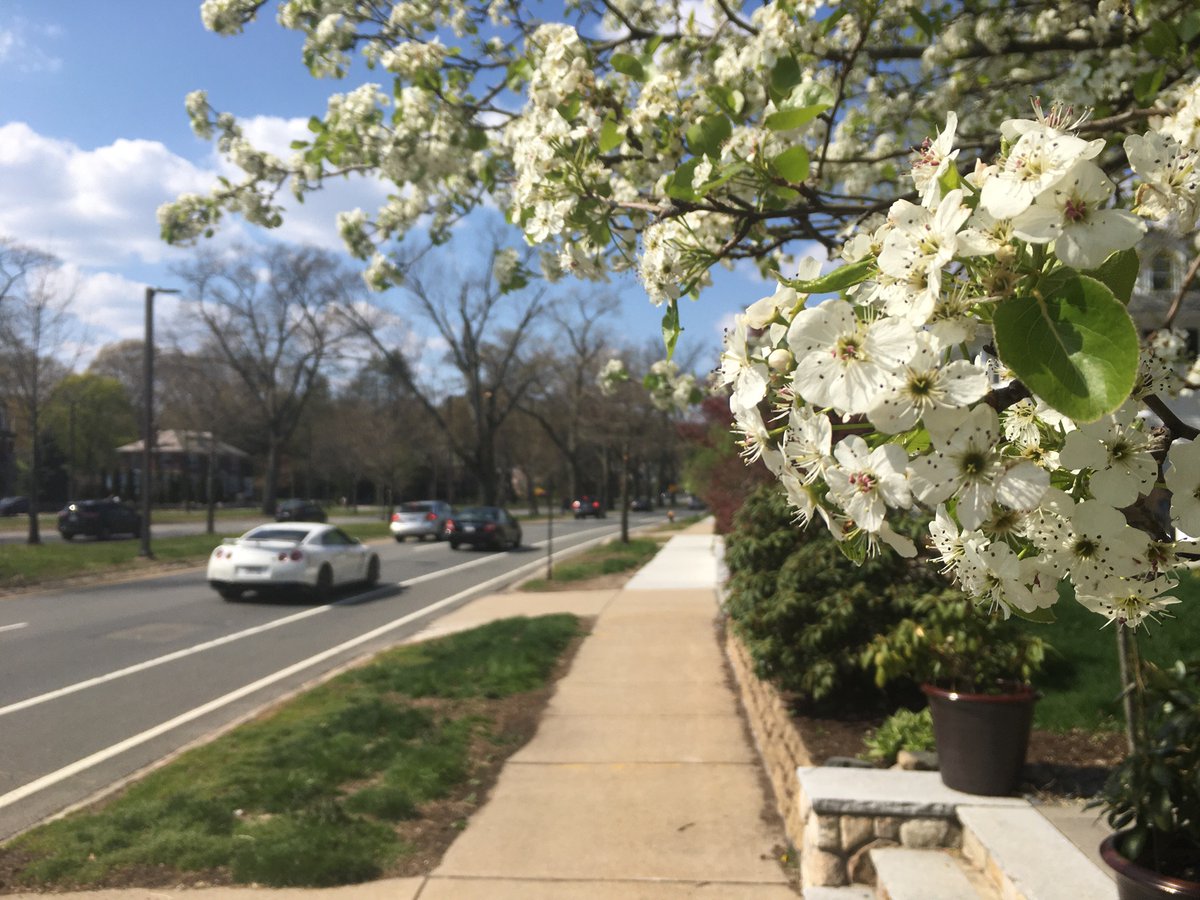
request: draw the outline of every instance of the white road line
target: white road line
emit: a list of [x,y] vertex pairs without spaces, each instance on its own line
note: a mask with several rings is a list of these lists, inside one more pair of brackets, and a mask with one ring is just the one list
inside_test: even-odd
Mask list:
[[0,707],[0,717],[92,687],[171,662],[247,637],[258,634],[329,611],[332,606],[324,605],[189,647],[76,683],[5,706]]
[[[0,717],[39,705],[71,694],[162,665],[242,639],[299,621],[328,611],[339,604],[335,603],[318,607],[176,651],[20,701],[0,708]],[[398,583],[400,587],[411,586],[494,561],[495,556],[485,556],[477,559]],[[0,632],[25,627],[28,623],[20,623],[16,625],[0,626]],[[580,544],[567,549],[575,550],[587,544]],[[542,546],[544,541],[530,546]]]
[[[539,559],[509,572],[503,573],[417,611],[406,615],[262,678],[59,769],[0,796],[0,809],[10,806],[31,795],[54,785],[178,727],[219,709],[316,664],[383,635],[415,620],[423,617],[493,585],[518,578],[527,570],[532,571],[544,565],[544,560]],[[597,538],[569,549],[573,550],[604,539]]]
[[27,627],[28,623],[23,622],[2,626],[0,626],[0,632],[15,630]]

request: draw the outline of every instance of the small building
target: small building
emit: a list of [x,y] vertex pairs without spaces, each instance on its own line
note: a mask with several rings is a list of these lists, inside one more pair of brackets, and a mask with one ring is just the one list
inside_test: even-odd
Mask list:
[[[213,466],[214,500],[225,502],[248,498],[253,488],[249,454],[229,444],[214,439],[211,432],[172,429],[157,432],[155,444],[152,448],[154,481],[153,499],[160,503],[187,503],[204,501],[209,465]],[[140,496],[141,474],[144,452],[144,441],[138,440],[116,448],[123,467],[131,476],[130,488],[135,495]]]

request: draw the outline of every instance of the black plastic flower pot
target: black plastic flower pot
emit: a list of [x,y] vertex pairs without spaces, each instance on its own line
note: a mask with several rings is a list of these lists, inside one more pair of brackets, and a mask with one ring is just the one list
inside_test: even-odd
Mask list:
[[1166,876],[1124,857],[1120,850],[1121,832],[1105,838],[1100,847],[1101,858],[1114,872],[1117,884],[1119,900],[1200,900],[1200,882]]
[[1012,794],[1019,784],[1026,754],[1037,692],[1027,686],[1013,687],[1010,693],[990,694],[969,694],[947,690],[931,685],[923,685],[922,689],[929,701],[942,782],[949,787],[970,794],[996,796]]

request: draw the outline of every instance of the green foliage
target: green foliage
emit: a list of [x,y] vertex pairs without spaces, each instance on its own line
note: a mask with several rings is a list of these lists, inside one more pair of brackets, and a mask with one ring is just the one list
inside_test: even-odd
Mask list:
[[993,321],[998,354],[1024,384],[1053,408],[1079,422],[1094,421],[1117,408],[1128,397],[1137,373],[1139,353],[1137,331],[1125,306],[1106,285],[1090,277],[1055,273],[1030,295],[1010,297],[997,305]]
[[14,872],[11,884],[56,889],[122,883],[124,872],[158,868],[166,878],[225,870],[236,880],[276,886],[329,886],[377,878],[396,856],[416,852],[398,841],[392,823],[420,816],[423,803],[467,789],[472,773],[470,749],[476,741],[516,745],[476,712],[461,715],[453,704],[442,705],[440,715],[405,698],[416,696],[483,697],[542,687],[579,625],[571,615],[497,622],[442,640],[396,649],[293,700],[269,716],[240,727],[145,777],[99,809],[85,810],[27,832],[0,851],[0,870]]
[[726,561],[731,573],[727,604],[728,613],[755,661],[759,673],[804,700],[817,702],[837,696],[840,703],[857,696],[880,699],[879,691],[859,661],[874,638],[900,622],[920,596],[945,587],[939,576],[929,566],[891,554],[868,557],[861,566],[850,565],[826,530],[817,526],[802,530],[792,522],[778,487],[765,487],[750,496],[735,519],[735,528],[727,537]]
[[1041,668],[1047,651],[1044,641],[1014,621],[992,614],[957,590],[944,590],[917,597],[908,604],[908,615],[874,637],[862,655],[863,665],[873,670],[876,684],[882,686],[897,678],[907,678],[965,692],[990,693],[1014,682],[1028,682]]
[[538,578],[523,582],[520,589],[528,591],[550,591],[562,589],[563,585],[604,575],[628,571],[642,566],[656,554],[662,545],[651,539],[632,539],[627,544],[616,541],[591,548],[568,562],[554,566],[552,579]]
[[919,752],[934,750],[934,735],[930,710],[926,707],[919,711],[901,708],[888,717],[878,728],[873,730],[864,737],[867,758],[887,766],[894,764],[900,750]]
[[1127,829],[1120,847],[1122,854],[1164,875],[1200,882],[1200,661],[1180,662],[1161,668],[1148,663],[1142,666],[1144,720],[1136,749],[1111,773],[1097,801],[1106,806],[1108,822],[1115,829]]

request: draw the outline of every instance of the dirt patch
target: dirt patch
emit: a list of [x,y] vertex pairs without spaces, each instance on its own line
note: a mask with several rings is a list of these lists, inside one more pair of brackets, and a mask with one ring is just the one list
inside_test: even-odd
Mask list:
[[[1050,798],[1091,797],[1098,791],[1111,768],[1123,759],[1127,751],[1124,734],[1114,732],[1092,732],[1076,729],[1065,732],[1033,730],[1027,755],[1022,791]],[[857,757],[864,753],[863,738],[883,721],[883,717],[832,717],[793,715],[793,721],[816,764],[822,764],[833,757]]]

